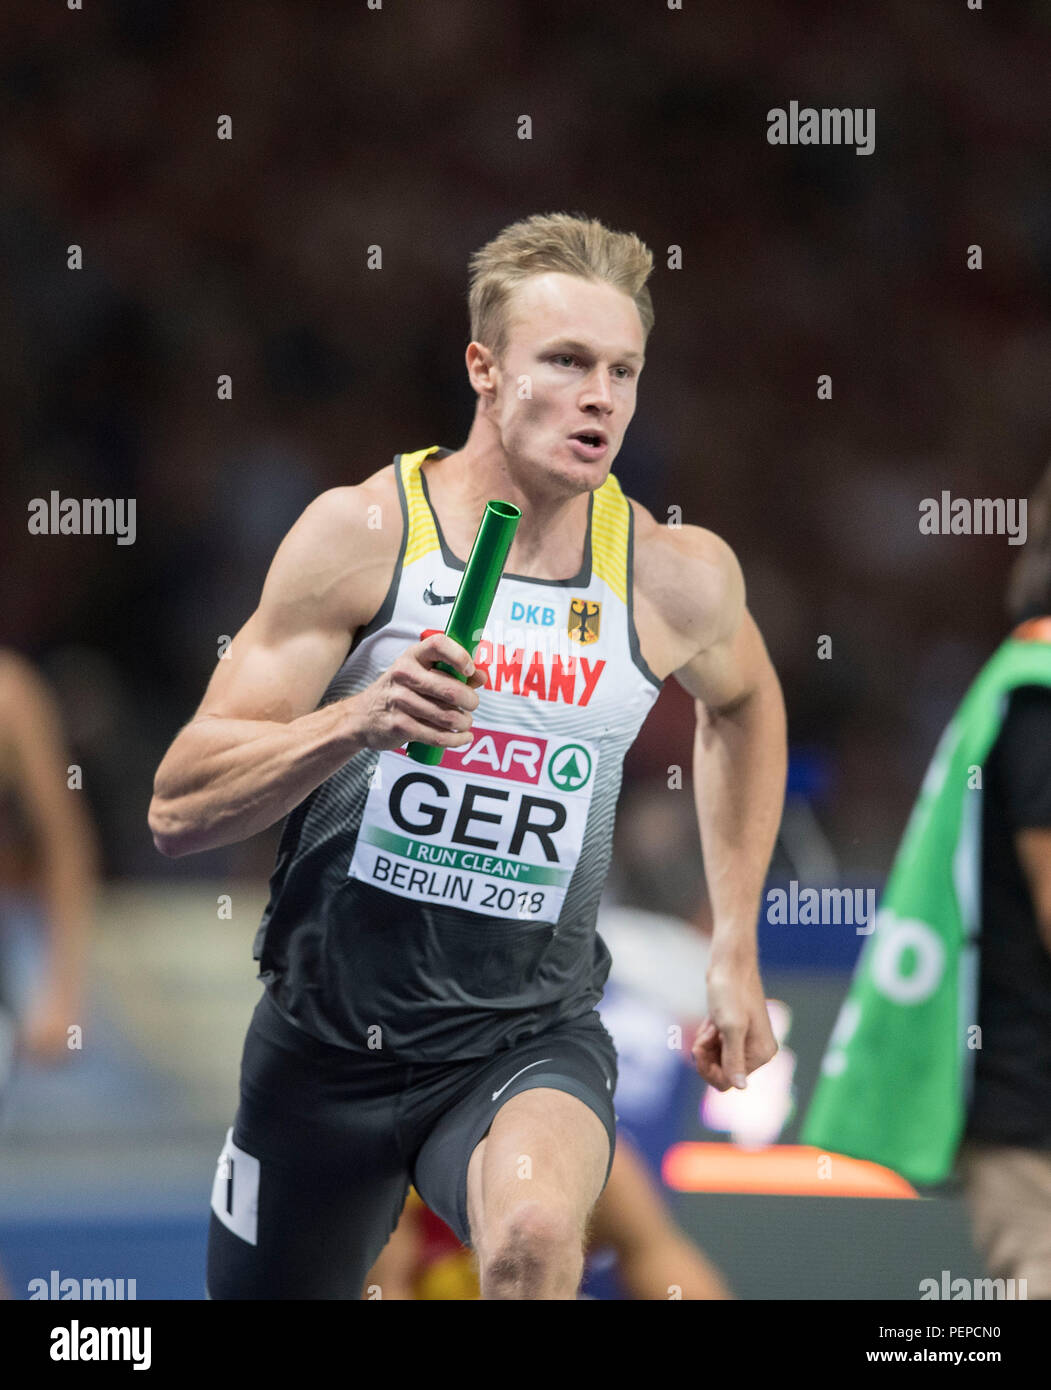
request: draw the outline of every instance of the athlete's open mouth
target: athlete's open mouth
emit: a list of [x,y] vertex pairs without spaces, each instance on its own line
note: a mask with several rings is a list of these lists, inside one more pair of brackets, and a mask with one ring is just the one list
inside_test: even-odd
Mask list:
[[590,449],[599,451],[604,450],[608,442],[606,435],[601,431],[595,431],[581,430],[570,436],[571,441],[579,443]]

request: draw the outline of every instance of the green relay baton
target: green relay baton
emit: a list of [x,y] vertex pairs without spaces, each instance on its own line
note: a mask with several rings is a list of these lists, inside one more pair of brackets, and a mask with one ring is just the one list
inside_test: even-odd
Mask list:
[[[446,635],[466,649],[473,659],[481,633],[489,617],[498,584],[522,513],[516,505],[492,499],[487,503],[446,628]],[[440,765],[445,749],[420,742],[409,742],[407,755],[422,764]],[[466,683],[465,678],[444,662],[438,662],[435,667]]]

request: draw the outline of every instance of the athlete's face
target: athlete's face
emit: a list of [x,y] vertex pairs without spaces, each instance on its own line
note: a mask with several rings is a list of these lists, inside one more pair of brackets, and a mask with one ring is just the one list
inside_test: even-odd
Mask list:
[[[494,366],[492,415],[513,472],[521,468],[523,480],[540,472],[568,494],[588,491],[600,486],[609,472],[635,410],[637,385],[644,358],[644,334],[638,311],[630,296],[605,282],[593,282],[557,271],[531,277],[515,288],[508,306],[508,341],[502,361]],[[595,436],[596,443],[581,436]]]

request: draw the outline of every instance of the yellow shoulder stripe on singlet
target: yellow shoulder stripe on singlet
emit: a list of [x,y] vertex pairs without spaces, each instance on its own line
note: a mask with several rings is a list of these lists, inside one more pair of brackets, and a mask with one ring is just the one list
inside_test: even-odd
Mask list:
[[[621,490],[618,480],[611,473],[603,485],[594,492],[591,533],[592,570],[623,603],[627,603],[627,557],[630,504]],[[438,450],[436,445],[400,456],[400,471],[408,512],[408,531],[403,565],[407,566],[440,546],[432,513],[424,496],[419,468],[424,459]]]
[[630,503],[621,490],[618,480],[611,473],[603,484],[594,494],[591,540],[593,573],[603,580],[622,603],[627,603],[627,562]]
[[407,566],[432,551],[440,549],[440,545],[432,514],[423,493],[420,470],[421,462],[440,447],[435,445],[414,452],[402,455],[400,463],[401,479],[407,503],[408,519],[408,531],[403,566]]

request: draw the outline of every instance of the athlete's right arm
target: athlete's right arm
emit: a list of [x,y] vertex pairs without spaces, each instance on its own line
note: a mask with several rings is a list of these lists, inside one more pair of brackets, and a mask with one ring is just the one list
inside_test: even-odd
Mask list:
[[[397,509],[377,476],[361,486],[332,489],[315,499],[285,537],[271,565],[258,606],[220,659],[196,715],[178,734],[157,770],[148,821],[158,850],[174,858],[240,841],[275,823],[362,748],[394,749],[413,739],[450,749],[469,742],[470,713],[479,703],[474,687],[484,682],[465,650],[440,633],[408,648],[381,677],[359,694],[317,709],[318,702],[347,655],[354,632],[369,621],[382,604],[395,562],[400,535],[368,528],[369,507],[382,494],[388,514]],[[471,678],[468,686],[433,668],[440,659]]]

